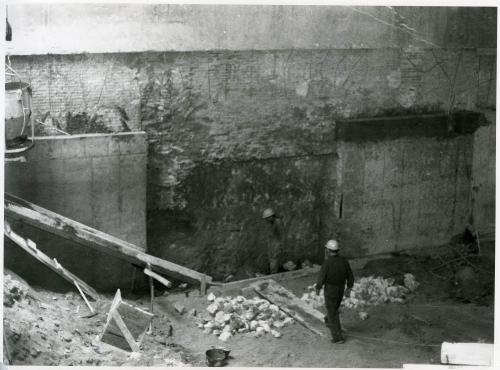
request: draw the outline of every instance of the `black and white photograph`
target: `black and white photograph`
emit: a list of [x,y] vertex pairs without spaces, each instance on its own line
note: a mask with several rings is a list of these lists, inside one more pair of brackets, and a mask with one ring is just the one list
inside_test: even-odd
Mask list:
[[234,3],[96,2],[0,1],[0,17],[5,19],[3,109],[3,224],[3,365],[70,366],[451,369],[457,367],[494,367],[497,30],[498,8],[494,2],[445,5],[319,3]]

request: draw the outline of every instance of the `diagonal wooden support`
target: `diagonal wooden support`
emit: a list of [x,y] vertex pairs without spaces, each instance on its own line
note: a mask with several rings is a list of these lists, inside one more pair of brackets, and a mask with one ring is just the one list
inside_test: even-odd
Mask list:
[[126,260],[143,268],[150,264],[152,270],[157,272],[192,284],[201,285],[204,279],[208,285],[212,282],[212,277],[185,267],[148,254],[142,251],[136,246],[113,236],[75,221],[5,192],[4,197],[4,214],[7,218],[24,222],[30,225],[59,236],[73,241],[83,246],[92,248],[104,253]]
[[172,287],[172,283],[168,280],[162,277],[161,275],[157,274],[149,269],[147,268],[146,267],[143,271],[145,274],[152,278],[153,278],[165,286],[165,287],[170,288]]
[[[150,298],[150,311],[153,315],[154,307],[154,283],[153,278],[150,274],[149,276]],[[149,328],[147,332],[148,334],[152,334],[152,323],[150,323],[149,326]],[[151,266],[149,263],[147,267],[144,271],[149,270],[150,272]]]
[[271,303],[276,305],[284,312],[296,320],[300,324],[319,336],[324,336],[323,331],[325,327],[323,319],[324,319],[324,315],[322,313],[311,307],[288,290],[270,278],[269,280],[255,282],[248,287]]
[[122,301],[120,289],[116,293],[107,316],[107,321],[103,331],[99,337],[100,341],[107,343],[124,350],[131,350],[135,352],[139,351],[141,343],[148,327],[154,315]]
[[72,284],[78,283],[79,287],[95,301],[99,300],[99,295],[95,290],[82,280],[59,264],[54,258],[54,260],[49,257],[38,249],[37,248],[35,243],[29,239],[25,239],[13,231],[7,221],[4,222],[4,234],[17,245],[40,262],[54,271],[66,280]]
[[75,281],[74,280],[74,284],[77,288],[80,294],[84,300],[84,301],[88,307],[91,312],[91,314],[93,317],[96,313],[93,308],[88,301],[84,293],[77,282]]
[[111,313],[112,319],[114,319],[116,324],[121,331],[123,335],[130,347],[134,352],[139,352],[139,346],[128,329],[125,323],[119,313],[118,314],[116,310]]

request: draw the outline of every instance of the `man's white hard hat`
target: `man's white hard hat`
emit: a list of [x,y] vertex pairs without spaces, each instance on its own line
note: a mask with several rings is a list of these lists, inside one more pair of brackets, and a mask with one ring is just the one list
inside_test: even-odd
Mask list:
[[338,251],[339,249],[338,243],[337,241],[332,239],[333,240],[330,240],[326,243],[325,248],[332,251]]
[[274,212],[271,208],[268,208],[263,211],[262,218],[265,219],[270,217],[276,214]]

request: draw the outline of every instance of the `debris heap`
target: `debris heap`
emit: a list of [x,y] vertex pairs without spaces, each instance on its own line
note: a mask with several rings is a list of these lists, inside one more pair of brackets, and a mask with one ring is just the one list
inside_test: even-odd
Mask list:
[[[419,284],[411,273],[404,274],[404,285],[395,285],[393,278],[384,279],[383,277],[376,277],[370,276],[357,279],[354,284],[350,296],[345,298],[342,302],[342,306],[349,308],[362,308],[366,306],[383,304],[384,303],[403,303],[407,294],[418,288]],[[320,295],[316,295],[314,285],[307,287],[308,292],[304,293],[301,299],[315,307],[320,307],[324,305],[324,300],[323,289],[321,290]]]
[[233,297],[229,296],[225,297],[216,297],[212,292],[206,297],[210,303],[206,309],[210,316],[203,318],[199,318],[197,326],[207,334],[213,334],[219,337],[220,340],[226,341],[235,334],[252,332],[255,337],[259,337],[269,333],[276,338],[281,337],[281,333],[277,330],[294,323],[293,319],[280,310],[278,306],[271,304],[267,300],[256,297],[249,299],[242,296]]
[[18,281],[11,278],[12,277],[8,274],[4,276],[4,306],[8,307],[12,307],[16,302],[20,301],[26,297],[28,289],[25,285]]

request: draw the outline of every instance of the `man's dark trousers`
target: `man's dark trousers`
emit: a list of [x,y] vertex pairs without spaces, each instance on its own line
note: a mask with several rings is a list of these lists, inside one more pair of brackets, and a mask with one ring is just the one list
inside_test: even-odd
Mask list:
[[344,286],[330,285],[326,283],[324,293],[325,299],[325,303],[327,310],[328,326],[330,329],[332,336],[334,340],[340,339],[342,336],[339,317],[339,309],[344,293]]

